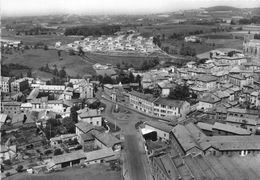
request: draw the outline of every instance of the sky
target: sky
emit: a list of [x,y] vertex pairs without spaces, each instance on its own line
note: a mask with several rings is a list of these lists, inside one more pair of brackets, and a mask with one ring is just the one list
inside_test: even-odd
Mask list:
[[182,9],[193,9],[203,7],[207,7],[219,5],[223,5],[232,6],[240,8],[260,7],[260,0],[1,0],[0,9],[2,16],[15,16],[38,15],[57,14],[61,13],[80,14],[135,14],[156,13],[160,13],[174,11]]

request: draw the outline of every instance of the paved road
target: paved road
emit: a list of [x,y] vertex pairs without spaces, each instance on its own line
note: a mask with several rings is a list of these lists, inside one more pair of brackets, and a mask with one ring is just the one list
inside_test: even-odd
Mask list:
[[145,180],[146,178],[145,171],[144,169],[142,160],[144,153],[138,144],[138,140],[136,135],[125,135],[126,154],[128,166],[127,167],[128,172],[131,180]]
[[125,146],[124,151],[122,154],[124,157],[125,170],[123,170],[123,174],[125,178],[125,180],[148,180],[152,179],[147,158],[145,152],[142,140],[142,136],[141,135],[135,127],[135,122],[136,124],[139,120],[140,121],[139,117],[148,118],[136,113],[136,112],[129,110],[132,112],[129,118],[125,119],[121,119],[117,114],[112,113],[113,107],[113,103],[110,102],[106,100],[102,99],[101,101],[106,104],[106,108],[104,114],[107,120],[108,120],[114,123],[116,121],[117,125],[121,128],[121,132],[125,139]]

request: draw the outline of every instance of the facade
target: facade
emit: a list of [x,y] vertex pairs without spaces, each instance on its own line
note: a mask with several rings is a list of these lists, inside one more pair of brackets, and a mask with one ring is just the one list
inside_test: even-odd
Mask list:
[[203,110],[215,107],[215,106],[222,100],[214,95],[210,94],[206,94],[202,96],[199,99],[198,105],[197,108],[198,110],[201,109]]
[[19,102],[2,102],[2,109],[3,113],[7,114],[8,115],[11,117],[14,117],[12,116],[16,115],[20,114],[21,110],[21,103]]
[[227,116],[226,123],[239,127],[246,129],[251,132],[254,133],[255,133],[260,121],[260,115],[258,110],[249,110],[238,108],[231,108],[227,110]]
[[10,84],[11,78],[9,77],[5,77],[1,76],[1,92],[5,92],[6,93],[10,92],[11,88],[10,90]]
[[81,81],[79,85],[79,91],[81,100],[82,99],[89,98],[93,98],[94,94],[94,90],[93,83],[90,83],[89,80],[89,78],[86,82],[86,80]]
[[197,86],[201,88],[208,89],[206,90],[211,90],[215,88],[216,88],[216,84],[217,78],[215,76],[203,75],[205,76],[201,76],[197,77],[195,83],[196,81],[196,86]]
[[21,92],[27,89],[29,89],[29,84],[27,79],[23,78],[22,79],[18,79],[12,82],[11,83],[11,91],[14,92]]
[[252,39],[253,40],[245,41],[243,44],[243,50],[244,54],[258,60],[260,59],[260,40]]
[[177,100],[173,100],[166,98],[160,98],[162,97],[158,98],[153,102],[154,106],[153,105],[154,115],[157,116],[164,117],[168,116],[169,117],[185,117],[188,112],[190,112],[190,104],[186,101]]
[[241,88],[247,85],[252,85],[254,81],[254,77],[251,75],[244,76],[235,74],[229,74],[228,77],[230,83]]
[[50,92],[62,94],[64,92],[65,88],[65,86],[63,85],[46,85],[36,84],[32,84],[31,87],[34,88],[40,88],[38,89],[42,92]]
[[154,113],[153,106],[153,102],[157,99],[152,96],[154,95],[148,94],[140,93],[136,91],[132,91],[130,92],[129,93],[129,101],[131,106],[136,109],[145,113],[153,115],[152,114]]
[[165,141],[169,141],[170,139],[169,140],[169,135],[172,129],[172,127],[164,123],[155,121],[151,121],[149,122],[145,122],[145,126],[146,127],[142,128],[142,132],[145,131],[151,132],[154,131],[157,133],[157,138],[160,140]]

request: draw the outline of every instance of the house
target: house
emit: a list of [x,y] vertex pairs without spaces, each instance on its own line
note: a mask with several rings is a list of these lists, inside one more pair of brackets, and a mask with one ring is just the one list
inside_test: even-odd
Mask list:
[[35,99],[36,99],[39,94],[40,91],[39,88],[34,88],[30,93],[28,97],[26,98],[27,102],[29,102]]
[[251,40],[243,42],[243,53],[248,56],[252,57],[254,59],[259,59],[260,57],[260,40],[256,39],[251,39]]
[[60,155],[54,156],[52,158],[49,162],[47,166],[48,170],[55,169],[59,169],[64,168],[70,166],[70,167],[74,165],[78,165],[84,163],[84,161],[86,158],[86,153],[82,151],[84,150],[81,150],[77,151],[73,151],[73,152]]
[[131,106],[135,109],[136,109],[145,113],[153,115],[154,113],[153,106],[153,102],[157,99],[155,98],[154,98],[152,94],[146,94],[135,91],[131,91],[130,93],[129,91],[129,100],[130,106]]
[[226,123],[237,127],[241,127],[253,133],[255,133],[258,127],[260,120],[260,112],[257,110],[250,110],[238,108],[231,108],[227,110],[227,114]]
[[2,107],[1,107],[4,114],[6,114],[11,117],[13,117],[15,115],[20,114],[21,110],[21,102],[9,101],[11,102],[2,102]]
[[86,108],[82,110],[79,110],[78,113],[78,118],[79,122],[86,122],[92,125],[97,126],[102,126],[102,119],[100,110],[96,109],[90,109]]
[[189,114],[190,109],[190,105],[187,101],[175,100],[171,100],[173,99],[159,97],[153,102],[154,106],[153,108],[155,117],[156,116],[165,117],[185,117],[188,112]]
[[65,86],[63,85],[48,85],[36,84],[32,84],[31,87],[34,88],[39,88],[40,92],[51,92],[59,94],[62,94],[64,92],[65,88]]
[[158,121],[159,122],[155,121],[148,121],[144,123],[144,128],[141,129],[144,136],[145,132],[153,132],[155,131],[157,135],[157,138],[160,140],[165,141],[169,141],[169,135],[172,129],[172,126],[166,124]]
[[260,91],[255,91],[251,93],[250,96],[250,102],[252,106],[259,107],[260,105]]
[[6,146],[8,145],[1,145],[0,153],[0,157],[1,163],[6,160],[10,160],[14,158],[17,154],[16,155],[17,151],[16,145]]
[[77,139],[77,135],[75,134],[63,134],[57,137],[50,138],[50,145],[53,147],[59,146],[62,142],[72,140]]
[[229,74],[228,77],[230,83],[241,88],[246,85],[252,85],[254,81],[254,77],[252,75],[242,76],[244,75],[233,74]]
[[12,82],[11,83],[11,91],[14,92],[21,92],[26,90],[29,89],[29,84],[27,79],[23,78],[22,79],[18,79]]
[[59,113],[63,113],[64,112],[63,101],[61,100],[48,100],[47,105],[48,109],[50,109],[55,112]]
[[6,93],[10,92],[11,88],[10,89],[11,85],[10,87],[11,83],[11,78],[9,77],[5,77],[1,76],[0,79],[1,77],[0,81],[1,85],[0,84],[1,90],[1,92],[5,92]]
[[96,129],[94,128],[96,127],[88,123],[84,122],[79,122],[75,124],[76,129],[76,133],[78,137],[79,136],[82,134],[86,134],[92,130]]
[[200,97],[197,99],[199,100],[197,108],[198,110],[200,109],[204,110],[205,109],[213,108],[214,107],[221,101],[221,99],[209,93],[206,93],[204,94]]
[[104,148],[106,149],[101,149],[93,151],[88,152],[84,153],[86,154],[86,161],[85,159],[84,164],[88,165],[91,164],[101,163],[108,162],[112,160],[114,160],[118,158],[118,153],[116,152],[111,148]]
[[88,78],[87,81],[85,79],[78,84],[79,88],[80,98],[82,99],[93,98],[94,94],[94,88],[93,83],[90,82]]
[[121,149],[121,141],[114,136],[113,134],[109,133],[98,133],[94,135],[95,139],[94,145],[95,143],[95,148],[97,148],[97,147],[102,149],[111,148],[115,151],[120,151]]
[[211,90],[215,88],[216,88],[216,84],[217,78],[215,76],[209,75],[202,75],[204,76],[199,76],[197,77],[195,82],[198,87],[208,89],[206,90]]

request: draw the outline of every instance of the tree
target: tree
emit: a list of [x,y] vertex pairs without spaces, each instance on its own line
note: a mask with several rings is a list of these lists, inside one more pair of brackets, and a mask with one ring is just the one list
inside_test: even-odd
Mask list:
[[54,156],[63,154],[62,150],[59,148],[57,149],[55,149],[54,152]]
[[184,100],[188,98],[189,98],[190,94],[189,87],[186,85],[178,85],[174,88],[176,89],[171,89],[168,97],[171,99],[180,100]]
[[44,45],[44,50],[48,50],[48,46],[46,45]]
[[73,121],[71,117],[64,117],[66,118],[62,119],[62,124],[66,129],[68,133],[75,133],[75,121]]
[[27,77],[32,77],[32,72],[30,68],[27,72]]
[[59,72],[56,66],[55,67],[53,71],[53,74],[56,76],[60,75],[59,74]]
[[77,53],[81,56],[83,56],[85,53],[80,45],[78,48],[79,53]]
[[135,82],[135,78],[132,72],[130,72],[129,75],[129,81],[130,83],[134,83]]
[[69,49],[69,55],[71,56],[75,55],[75,53],[73,49]]
[[153,90],[153,97],[157,98],[158,97],[161,95],[161,90],[157,85]]
[[63,68],[59,71],[59,77],[62,78],[66,78],[67,74],[65,70],[65,67],[61,67]]
[[59,50],[57,51],[59,58],[61,55],[61,51]]
[[18,165],[18,167],[16,169],[17,172],[23,172],[23,166],[22,165]]
[[116,64],[116,65],[119,70],[121,65],[122,64],[118,63]]
[[70,118],[72,119],[72,122],[73,120],[76,124],[78,121],[78,116],[77,112],[80,108],[76,105],[72,107],[71,108]]

